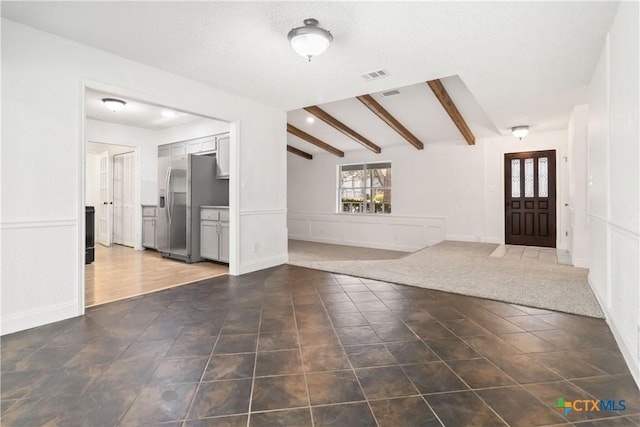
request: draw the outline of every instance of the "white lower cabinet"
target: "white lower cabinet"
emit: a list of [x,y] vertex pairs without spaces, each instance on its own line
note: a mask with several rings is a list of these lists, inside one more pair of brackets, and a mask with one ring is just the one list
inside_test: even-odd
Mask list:
[[156,208],[149,206],[143,206],[142,211],[142,246],[146,248],[156,249]]
[[201,232],[200,241],[201,242],[200,255],[202,258],[229,263],[229,219],[228,208],[206,207],[201,207],[200,214],[201,223],[200,228]]
[[228,263],[229,261],[229,251],[230,253],[229,246],[230,237],[229,230],[229,222],[225,222],[221,221],[220,223],[220,261]]

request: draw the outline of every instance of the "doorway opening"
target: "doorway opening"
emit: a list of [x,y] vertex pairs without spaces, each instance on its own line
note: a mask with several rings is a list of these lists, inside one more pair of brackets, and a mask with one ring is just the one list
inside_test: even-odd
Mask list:
[[[177,142],[190,140],[229,131],[229,123],[126,98],[126,108],[115,113],[103,105],[102,98],[123,98],[115,94],[85,87],[85,109],[84,130],[85,138],[84,181],[85,205],[95,207],[95,230],[96,240],[94,262],[84,265],[84,306],[89,307],[214,277],[228,273],[229,267],[225,263],[201,262],[190,264],[165,258],[155,250],[155,236],[148,233],[155,233],[155,207],[158,203],[158,159],[164,146]],[[185,155],[196,149],[190,145]]]
[[505,192],[505,244],[546,247],[556,248],[556,150],[543,151],[512,153],[504,154]]

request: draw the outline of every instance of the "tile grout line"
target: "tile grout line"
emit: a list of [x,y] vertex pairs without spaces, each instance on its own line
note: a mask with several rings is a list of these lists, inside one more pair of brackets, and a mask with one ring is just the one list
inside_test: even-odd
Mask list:
[[[440,357],[440,355],[431,348],[415,331],[406,325],[406,324],[403,320],[403,324],[410,329],[413,334],[431,351],[435,354],[438,359],[466,386],[468,387],[468,390],[456,390],[450,392],[458,392],[471,391],[475,395],[502,421],[508,426],[509,424],[504,420],[502,416],[495,411],[489,404],[482,399],[456,371],[452,369],[446,361]],[[445,325],[438,319],[432,316],[431,316],[436,323],[447,330],[452,333],[453,336],[459,339],[464,342],[461,338]],[[433,410],[431,406],[427,401],[424,394],[421,393],[423,399],[428,406],[444,427],[444,424]],[[473,320],[468,318],[464,313],[459,313],[466,319]],[[482,356],[482,358],[488,361],[481,353],[477,353]],[[419,308],[424,311],[430,315],[427,310],[425,310],[420,307]],[[407,376],[408,379],[413,383],[413,381]],[[419,393],[421,391],[418,389]],[[452,307],[454,310],[456,309]],[[510,376],[507,377],[511,378]]]
[[[354,367],[351,361],[347,352],[346,351],[335,326],[334,325],[328,310],[327,309],[323,299],[320,296],[320,300],[323,307],[333,330],[333,331],[338,339],[339,344],[341,348],[344,353],[353,374],[364,398],[376,425],[376,426],[381,427],[377,419],[362,385]],[[334,278],[339,286],[340,286],[342,290],[342,286],[337,278],[336,279],[334,275]],[[360,314],[362,315],[358,307],[354,304],[354,305]]]
[[195,390],[188,406],[185,414],[185,418],[183,422],[183,427],[189,418],[189,414],[193,407],[193,404],[203,381],[205,375],[209,366],[218,342],[222,334],[223,327],[226,322],[227,315],[222,323],[219,330],[208,358]]
[[[296,332],[296,336],[298,343],[298,347],[304,383],[306,392],[310,418],[311,420],[311,426],[314,427],[314,422],[312,409],[311,405],[310,394],[307,379],[307,374],[305,369],[304,360],[304,356],[302,351],[302,347],[300,337],[300,332],[298,326],[297,316],[296,312],[297,312],[295,304],[293,300],[293,293],[291,293],[291,303],[293,311],[293,315]],[[321,299],[314,285],[315,294]]]
[[260,302],[260,313],[256,338],[255,351],[253,371],[251,386],[249,397],[249,403],[247,411],[247,427],[250,427],[251,416],[252,402],[254,389],[255,385],[257,366],[258,355],[258,351],[260,340],[260,331],[262,323],[263,309],[263,305],[265,294],[265,287],[263,282],[262,290],[262,294]]

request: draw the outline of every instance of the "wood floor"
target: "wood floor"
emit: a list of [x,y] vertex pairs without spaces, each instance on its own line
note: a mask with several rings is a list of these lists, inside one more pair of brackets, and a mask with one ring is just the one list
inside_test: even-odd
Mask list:
[[193,264],[162,258],[157,252],[148,250],[142,251],[136,251],[126,246],[114,245],[107,247],[97,244],[95,250],[95,262],[85,266],[85,305],[88,307],[181,285],[229,273],[228,266],[211,262],[202,262]]

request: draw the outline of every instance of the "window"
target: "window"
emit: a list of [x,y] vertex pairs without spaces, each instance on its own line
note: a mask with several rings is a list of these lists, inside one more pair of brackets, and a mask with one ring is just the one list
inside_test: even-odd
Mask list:
[[339,166],[338,200],[338,211],[345,213],[391,213],[391,162],[384,163],[375,163],[348,165],[343,165]]

